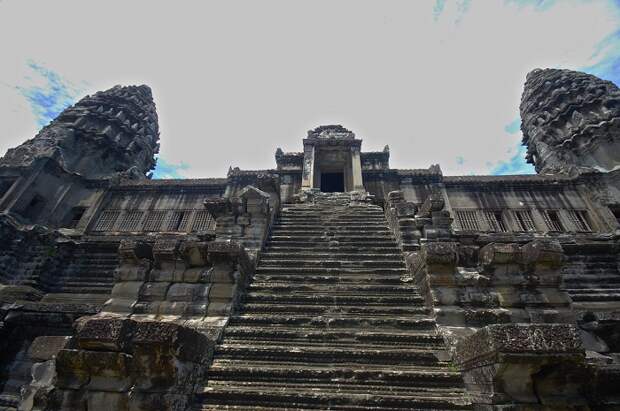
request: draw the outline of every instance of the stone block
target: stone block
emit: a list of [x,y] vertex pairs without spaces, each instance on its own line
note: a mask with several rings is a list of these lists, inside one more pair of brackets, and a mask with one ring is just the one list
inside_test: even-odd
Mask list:
[[127,392],[133,384],[132,380],[130,376],[130,372],[134,367],[133,362],[134,358],[132,355],[120,352],[92,351],[83,350],[81,355],[88,368],[88,372],[90,376],[89,382],[87,388],[91,391]]
[[19,285],[0,285],[0,303],[12,303],[16,301],[38,301],[42,298],[44,294],[36,289],[29,286]]
[[209,286],[202,284],[198,284],[178,283],[170,286],[165,299],[170,302],[178,302],[182,301],[187,302],[206,301],[209,290]]
[[521,250],[517,244],[509,243],[490,243],[480,249],[479,253],[480,263],[486,268],[496,268],[493,266],[509,264],[519,264],[521,261]]
[[132,313],[133,309],[136,304],[136,299],[130,298],[112,298],[107,300],[102,309],[102,312],[112,313],[119,314],[125,314],[127,315]]
[[63,349],[58,352],[56,359],[57,382],[56,387],[63,389],[80,389],[88,383],[89,379],[89,371],[83,359],[82,351],[75,349]]
[[182,394],[142,392],[134,392],[129,398],[129,411],[159,411],[184,410],[188,408],[188,404],[190,397]]
[[216,301],[214,300],[225,301],[231,301],[235,295],[236,289],[237,288],[236,284],[224,283],[215,283],[210,286],[208,296],[210,301]]
[[233,265],[228,262],[219,262],[209,269],[206,276],[206,282],[211,283],[233,283],[235,280],[234,273],[234,269]]
[[36,362],[52,360],[62,348],[63,350],[68,344],[71,337],[65,336],[41,336],[35,338],[29,348],[28,352],[29,358]]
[[111,298],[120,298],[137,299],[140,293],[141,288],[145,282],[137,281],[131,282],[124,282],[115,284],[111,292]]
[[182,316],[188,313],[190,304],[186,302],[174,302],[164,301],[159,303],[159,307],[158,312],[161,315],[167,315]]
[[179,253],[184,260],[187,267],[201,267],[207,265],[207,257],[208,243],[204,242],[186,241],[181,244],[179,249]]
[[94,317],[85,321],[82,325],[77,334],[78,346],[85,350],[118,351],[126,351],[133,332],[133,321],[126,319],[111,317]]
[[458,261],[458,248],[456,243],[452,242],[435,242],[422,245],[422,252],[424,253],[425,259],[427,265],[450,266],[454,266]]
[[112,392],[89,392],[86,397],[87,399],[87,407],[88,411],[108,411],[110,410],[125,411],[129,410],[129,398],[127,394]]
[[422,204],[420,208],[419,213],[420,217],[431,217],[431,213],[434,211],[441,211],[444,207],[445,203],[442,195],[438,192],[433,192],[428,196]]
[[149,282],[144,284],[140,291],[139,300],[141,302],[149,302],[162,301],[166,299],[166,294],[167,294],[171,284],[170,282]]
[[496,324],[482,328],[474,334],[459,341],[456,347],[455,359],[462,371],[466,386],[472,395],[475,403],[488,405],[505,404],[542,404],[558,410],[574,405],[585,404],[585,399],[582,394],[582,388],[585,382],[584,365],[585,354],[577,330],[574,326],[562,324]]
[[135,347],[145,347],[146,350],[150,347],[167,347],[174,356],[182,361],[199,362],[197,360],[209,349],[211,342],[203,335],[193,328],[173,323],[166,323],[158,321],[145,321],[136,323],[132,341]]
[[526,244],[521,247],[521,252],[523,257],[523,261],[526,266],[537,271],[537,273],[542,273],[548,271],[552,271],[559,270],[565,262],[565,257],[561,244],[556,240],[536,240]]
[[207,316],[211,316],[213,315],[218,316],[229,315],[232,309],[232,302],[224,302],[212,301],[208,303],[207,310]]
[[189,268],[184,271],[182,281],[188,283],[202,283],[206,282],[206,280],[208,273],[208,269],[205,265],[201,267],[195,267]]

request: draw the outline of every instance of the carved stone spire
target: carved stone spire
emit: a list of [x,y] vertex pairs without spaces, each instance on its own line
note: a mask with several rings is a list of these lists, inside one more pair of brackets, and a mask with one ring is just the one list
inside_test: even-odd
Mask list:
[[116,86],[106,91],[98,92],[91,96],[86,96],[74,105],[66,109],[55,119],[34,137],[16,148],[10,149],[0,161],[0,166],[19,167],[28,167],[36,160],[42,158],[52,158],[67,171],[77,173],[89,178],[106,178],[122,173],[127,176],[144,179],[146,173],[155,167],[154,155],[159,151],[159,138],[158,119],[150,88],[144,84],[139,86]]
[[620,91],[615,84],[585,73],[567,70],[551,69],[536,69],[528,74],[524,88],[520,108],[522,122],[523,144],[528,146],[526,159],[535,166],[538,173],[552,173],[573,174],[590,170],[609,171],[620,166]]

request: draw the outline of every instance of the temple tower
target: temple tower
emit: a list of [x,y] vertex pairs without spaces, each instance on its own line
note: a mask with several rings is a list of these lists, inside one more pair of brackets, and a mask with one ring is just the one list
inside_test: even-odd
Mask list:
[[117,173],[125,173],[138,178],[144,178],[146,173],[153,169],[155,165],[154,154],[158,152],[159,144],[158,119],[150,88],[144,84],[139,86],[116,86],[106,91],[98,92],[91,96],[86,96],[74,105],[66,109],[55,119],[34,137],[16,148],[10,149],[0,161],[0,167],[30,167],[39,159],[48,158],[54,160],[63,170],[89,178],[103,178],[110,177]]
[[555,69],[535,69],[528,74],[524,88],[520,108],[523,136],[523,144],[527,145],[527,160],[535,165],[536,171],[543,174],[578,174],[582,172],[595,170],[606,172],[620,168],[620,91],[616,85],[592,75],[575,71]]

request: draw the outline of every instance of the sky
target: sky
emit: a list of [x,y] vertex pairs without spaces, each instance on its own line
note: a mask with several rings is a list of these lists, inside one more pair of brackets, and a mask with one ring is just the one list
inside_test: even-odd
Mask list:
[[390,145],[392,168],[424,168],[439,162],[445,175],[516,174],[534,173],[533,167],[525,162],[518,108],[525,76],[531,69],[551,67],[583,70],[620,85],[620,0],[580,1],[574,0],[540,1],[460,0],[407,1],[320,0],[174,1],[0,0],[0,153],[27,140],[65,108],[86,95],[118,85],[147,84],[152,88],[160,122],[161,149],[154,178],[223,177],[230,166],[245,169],[274,169],[276,148],[299,152],[308,130],[322,124],[342,124],[363,140],[362,151],[376,151]]

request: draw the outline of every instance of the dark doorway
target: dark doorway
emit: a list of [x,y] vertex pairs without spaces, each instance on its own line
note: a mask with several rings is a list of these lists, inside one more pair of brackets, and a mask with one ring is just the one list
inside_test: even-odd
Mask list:
[[344,173],[340,172],[334,173],[321,173],[321,192],[344,192]]

